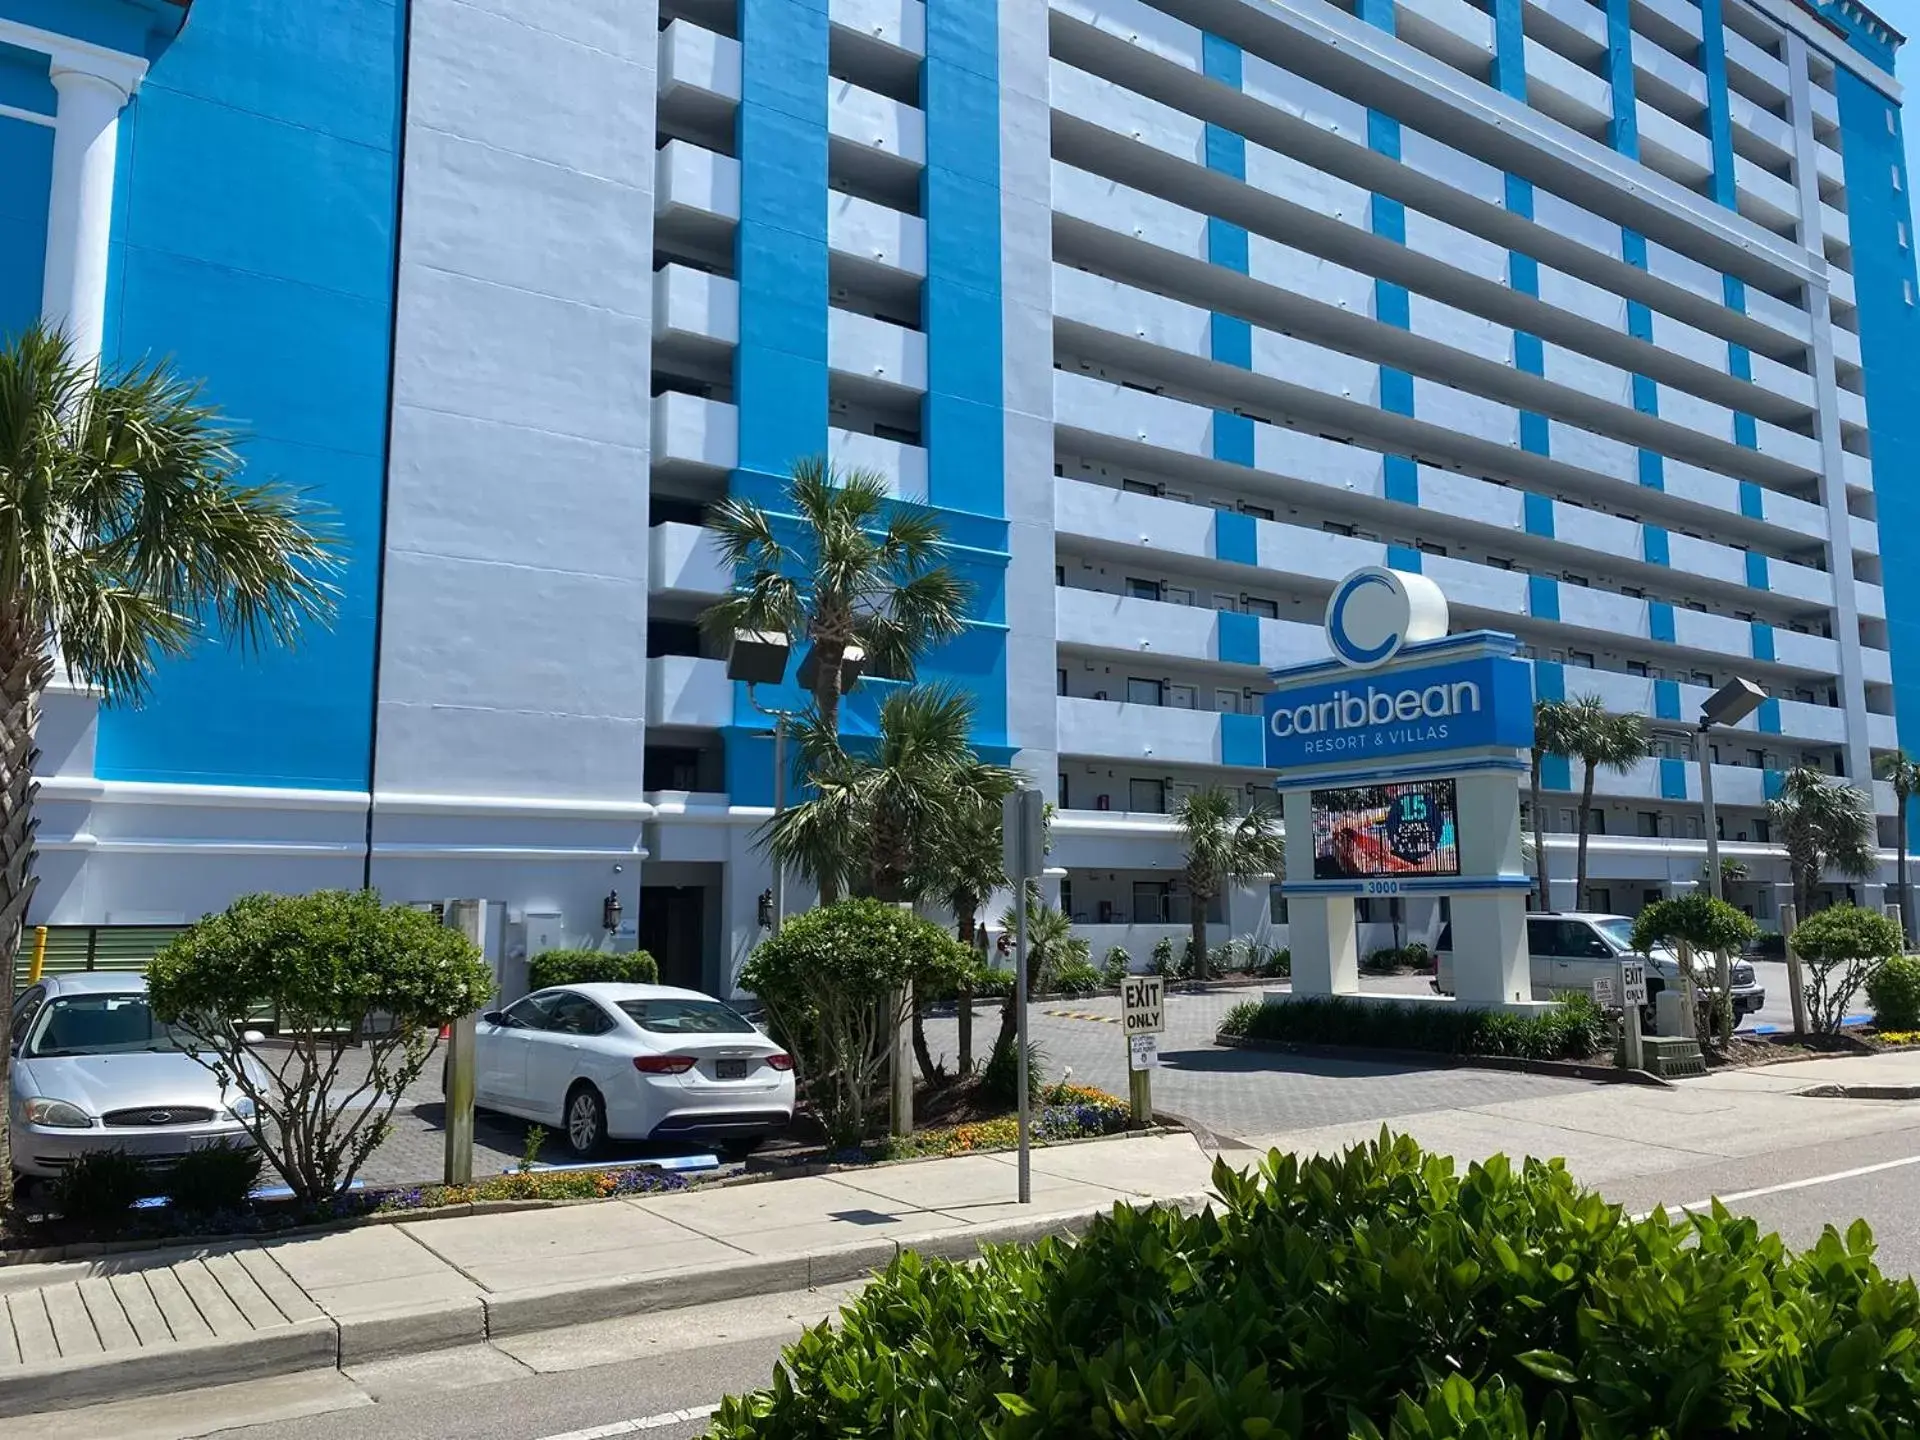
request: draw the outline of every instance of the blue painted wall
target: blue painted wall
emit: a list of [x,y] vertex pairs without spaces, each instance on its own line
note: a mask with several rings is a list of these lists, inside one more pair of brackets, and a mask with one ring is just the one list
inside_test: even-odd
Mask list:
[[[0,115],[0,259],[0,338],[16,333],[37,318],[40,310],[53,139],[51,127]],[[0,46],[0,103],[35,113],[52,115],[56,103],[45,56]]]
[[108,711],[100,723],[97,769],[102,778],[364,789],[367,775],[392,290],[403,11],[397,0],[222,0],[199,4],[123,115],[107,328],[109,358],[172,357],[184,374],[205,378],[208,397],[247,430],[248,475],[304,488],[334,509],[348,548],[340,616],[332,632],[314,630],[299,651],[248,659],[218,644],[164,670],[144,712]]
[[1889,133],[1886,117],[1891,107],[1884,96],[1845,68],[1837,68],[1836,89],[1840,113],[1868,416],[1873,438],[1873,468],[1887,605],[1887,620],[1900,740],[1910,752],[1920,751],[1920,489],[1913,483],[1920,461],[1920,312],[1909,289],[1916,275],[1912,248],[1899,245],[1898,228],[1912,226],[1907,188],[1893,189],[1893,168],[1905,164],[1896,108],[1895,133]]

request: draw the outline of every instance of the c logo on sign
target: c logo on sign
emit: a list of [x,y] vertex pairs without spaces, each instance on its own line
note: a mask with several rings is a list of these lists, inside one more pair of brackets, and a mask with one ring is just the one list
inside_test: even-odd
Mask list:
[[1442,638],[1448,631],[1447,602],[1437,586],[1426,577],[1381,567],[1368,567],[1351,573],[1335,587],[1326,610],[1325,626],[1330,647],[1341,663],[1354,668],[1371,668],[1392,659],[1406,643]]

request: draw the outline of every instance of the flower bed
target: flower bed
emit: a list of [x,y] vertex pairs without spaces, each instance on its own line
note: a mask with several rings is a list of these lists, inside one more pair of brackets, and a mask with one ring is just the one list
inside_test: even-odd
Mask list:
[[[1128,1129],[1131,1119],[1129,1102],[1091,1087],[1062,1083],[1046,1087],[1032,1115],[1032,1142],[1040,1144],[1108,1135]],[[1018,1116],[1007,1115],[955,1125],[925,1129],[908,1136],[872,1141],[860,1149],[842,1152],[832,1157],[839,1163],[857,1163],[912,1158],[941,1157],[1016,1147],[1018,1140]]]

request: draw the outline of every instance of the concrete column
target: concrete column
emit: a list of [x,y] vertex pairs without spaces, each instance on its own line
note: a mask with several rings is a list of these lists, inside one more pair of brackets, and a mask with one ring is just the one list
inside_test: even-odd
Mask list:
[[91,365],[100,359],[103,339],[119,116],[140,76],[132,61],[111,76],[87,60],[55,55],[49,72],[58,97],[56,116],[41,315],[50,326],[66,331],[76,358]]

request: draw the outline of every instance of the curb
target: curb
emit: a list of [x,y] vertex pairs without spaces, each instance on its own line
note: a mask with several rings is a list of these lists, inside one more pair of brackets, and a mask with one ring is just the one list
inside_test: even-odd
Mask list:
[[[971,1260],[989,1245],[1036,1241],[1047,1236],[1075,1237],[1112,1207],[1102,1206],[1045,1216],[1016,1218],[932,1232],[912,1240],[859,1240],[808,1255],[761,1258],[581,1284],[555,1285],[349,1317],[309,1319],[242,1337],[189,1342],[149,1350],[26,1364],[0,1371],[0,1417],[15,1417],[317,1369],[335,1369],[527,1333],[853,1281],[884,1270],[903,1250],[953,1260]],[[1198,1209],[1216,1198],[1203,1191],[1135,1203]]]
[[1675,1088],[1673,1082],[1648,1072],[1580,1062],[1531,1060],[1515,1057],[1447,1054],[1440,1052],[1340,1046],[1294,1042],[1264,1040],[1216,1034],[1214,1043],[1229,1048],[1301,1055],[1306,1057],[1410,1064],[1431,1068],[1466,1068],[1525,1073],[1580,1079],[1602,1083],[1631,1084],[1670,1089]]

